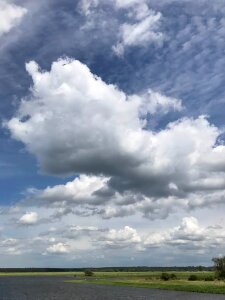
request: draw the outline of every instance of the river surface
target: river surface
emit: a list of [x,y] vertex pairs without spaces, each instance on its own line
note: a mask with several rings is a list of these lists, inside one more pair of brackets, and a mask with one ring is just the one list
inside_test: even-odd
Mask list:
[[153,300],[173,300],[177,299],[186,300],[225,300],[225,295],[215,295],[194,293],[170,291],[151,289],[114,286],[109,286],[90,284],[67,283],[65,280],[72,279],[67,277],[54,277],[25,276],[21,277],[0,277],[0,300],[123,300],[145,300],[149,299]]

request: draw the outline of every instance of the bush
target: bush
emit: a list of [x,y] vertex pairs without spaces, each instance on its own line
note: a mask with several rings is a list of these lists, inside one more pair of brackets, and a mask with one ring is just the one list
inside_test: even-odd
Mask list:
[[220,257],[214,258],[211,260],[214,262],[214,266],[216,273],[217,277],[220,279],[225,279],[225,255],[224,257]]
[[209,276],[204,279],[206,281],[214,281],[214,277],[213,276]]
[[190,281],[194,281],[198,280],[198,279],[197,275],[192,274],[192,275],[189,276],[188,280]]
[[170,279],[174,280],[178,278],[177,277],[173,272],[170,276]]
[[164,273],[162,273],[160,278],[162,279],[160,280],[168,281],[170,278],[170,274],[168,273],[163,272]]
[[90,270],[85,270],[84,275],[90,277],[94,275],[94,273]]

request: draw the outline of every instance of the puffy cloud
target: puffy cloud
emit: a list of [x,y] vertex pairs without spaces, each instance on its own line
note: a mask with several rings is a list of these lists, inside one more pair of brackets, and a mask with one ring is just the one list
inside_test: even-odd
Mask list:
[[119,0],[115,3],[117,8],[127,9],[128,11],[129,22],[122,23],[120,26],[117,44],[113,46],[113,51],[119,56],[123,55],[126,48],[133,46],[146,46],[152,43],[161,44],[164,39],[164,35],[159,31],[161,19],[162,17],[161,13],[151,10],[148,6],[147,1],[135,1],[137,0],[121,1]]
[[58,244],[54,244],[48,247],[47,249],[47,253],[54,254],[64,254],[68,253],[68,249],[66,244],[60,243],[56,243]]
[[160,93],[152,91],[150,88],[147,92],[141,95],[142,99],[142,105],[140,110],[143,115],[144,113],[144,115],[148,113],[152,114],[159,113],[161,110],[164,114],[172,110],[177,111],[181,111],[183,107],[182,106],[181,100],[174,98],[165,96]]
[[15,255],[19,255],[24,252],[26,251],[26,250],[23,244],[19,239],[15,238],[14,238],[9,237],[4,239],[0,239],[0,249],[1,255],[8,255],[12,256]]
[[[75,251],[80,248],[87,249],[94,248],[100,250],[104,250],[129,248],[131,247],[135,248],[139,246],[142,242],[141,237],[137,231],[137,230],[129,226],[125,226],[121,229],[115,229],[101,228],[90,226],[69,226],[64,228],[49,230],[41,234],[42,239],[46,239],[49,241],[51,236],[58,237],[66,243],[69,247],[71,252]],[[55,247],[54,243],[50,248]],[[79,240],[79,246],[76,245]]]
[[102,234],[99,239],[100,242],[101,240],[101,245],[107,248],[111,248],[114,249],[130,247],[131,246],[137,244],[141,242],[141,237],[140,237],[135,229],[128,226],[126,226],[122,229],[117,230],[113,229],[112,229],[107,232]]
[[159,12],[157,13],[149,11],[148,15],[142,20],[135,23],[125,23],[120,26],[119,35],[119,40],[117,44],[113,47],[113,51],[119,56],[123,55],[126,48],[133,46],[146,46],[152,43],[160,44],[164,40],[164,36],[159,30],[161,15]]
[[[148,151],[144,137],[152,135],[142,130],[143,120],[139,119],[140,107],[143,111],[142,98],[138,95],[129,97],[112,85],[108,85],[99,78],[93,75],[86,66],[77,61],[69,60],[60,60],[52,64],[51,72],[40,72],[37,65],[33,62],[27,64],[27,70],[32,76],[34,82],[33,91],[33,97],[28,101],[22,101],[18,116],[8,121],[8,127],[15,138],[24,142],[32,153],[36,154],[42,169],[55,174],[66,174],[84,172],[109,174],[118,172],[118,164],[125,169],[141,163],[143,154]],[[167,100],[164,106],[168,109]],[[163,107],[162,100],[159,105]],[[151,97],[148,102],[152,102]]]
[[17,239],[13,238],[7,238],[9,239],[5,239],[0,242],[0,246],[3,247],[11,247],[17,245],[18,241]]
[[38,221],[38,214],[35,212],[28,212],[22,216],[21,217],[18,221],[18,224],[25,225],[35,225]]
[[92,226],[66,225],[61,224],[58,228],[51,228],[47,231],[38,233],[40,234],[35,238],[24,238],[20,240],[13,238],[7,238],[0,240],[0,248],[2,253],[7,253],[8,249],[10,254],[35,253],[41,255],[50,255],[60,254],[69,255],[71,260],[74,252],[82,258],[92,249],[95,254],[100,252],[107,255],[109,252],[113,257],[120,250],[120,255],[142,255],[144,258],[149,252],[149,248],[152,251],[157,251],[159,256],[169,252],[173,249],[172,255],[175,262],[178,255],[187,255],[184,253],[189,253],[192,255],[203,254],[211,259],[212,255],[217,255],[225,247],[225,231],[224,227],[218,225],[210,226],[201,226],[196,218],[190,216],[182,219],[181,224],[174,227],[164,225],[164,229],[151,231],[143,228],[135,229],[134,226],[126,226],[118,228],[100,228]]
[[[38,199],[37,204],[45,205],[62,203],[60,214],[62,216],[74,211],[70,205],[88,205],[89,213],[76,210],[75,213],[84,215],[99,214],[105,218],[132,214],[136,211],[141,211],[146,216],[154,219],[157,215],[163,219],[176,207],[191,208],[222,202],[225,183],[224,170],[225,162],[224,158],[225,148],[222,144],[218,144],[218,138],[221,132],[218,128],[210,124],[203,115],[196,119],[184,118],[169,124],[157,132],[148,129],[147,116],[149,112],[153,117],[155,112],[182,109],[181,102],[177,99],[166,97],[150,90],[139,95],[127,95],[115,86],[107,84],[98,77],[92,74],[88,68],[78,61],[65,59],[54,62],[50,71],[40,71],[37,64],[33,62],[27,63],[27,69],[34,81],[32,92],[28,99],[23,99],[19,109],[17,115],[5,124],[11,132],[13,137],[23,142],[31,153],[35,154],[42,170],[52,174],[64,175],[81,173],[80,177],[64,185],[49,187],[42,191],[34,191],[30,198]],[[213,198],[214,193],[220,193],[219,198]],[[108,204],[107,207],[94,207]]]
[[27,13],[27,9],[17,5],[0,0],[0,36],[8,32],[20,22],[23,16]]
[[[109,265],[113,262],[121,263],[125,258],[134,257],[134,261],[138,263],[149,260],[151,265],[168,265],[168,255],[170,258],[170,262],[177,265],[182,264],[190,257],[190,263],[194,265],[193,256],[198,259],[195,263],[200,264],[199,258],[207,264],[209,264],[212,257],[217,255],[223,251],[225,244],[225,231],[224,226],[220,226],[216,223],[212,227],[210,222],[203,226],[195,217],[188,216],[182,219],[180,224],[171,226],[170,221],[160,222],[160,230],[156,224],[146,222],[143,226],[143,221],[136,227],[132,224],[120,226],[117,222],[107,222],[101,221],[101,226],[76,225],[79,224],[85,224],[82,219],[76,218],[65,220],[68,222],[58,222],[53,228],[44,226],[36,228],[15,227],[13,231],[11,227],[9,231],[4,230],[4,237],[0,237],[0,252],[5,257],[10,257],[20,255],[20,259],[27,258],[38,257],[43,260],[47,259],[50,264],[57,255],[62,255],[58,262],[69,263],[76,261],[80,267],[86,260],[86,265],[90,265],[91,261],[96,258],[96,266],[98,263]],[[88,220],[95,225],[100,223],[94,218]],[[107,227],[103,226],[107,223]],[[149,258],[149,250],[151,254]]]
[[225,241],[225,232],[224,228],[220,226],[206,227],[201,227],[197,219],[193,217],[185,217],[182,221],[181,225],[169,230],[150,234],[144,241],[144,247],[175,247],[177,251],[179,250],[184,251],[188,251],[205,252],[209,252],[218,247],[223,248]]
[[[108,179],[104,177],[100,177],[92,176],[81,175],[81,176],[74,179],[73,181],[69,182],[64,185],[59,185],[52,187],[48,187],[42,191],[33,191],[31,196],[31,200],[35,194],[35,201],[39,200],[40,204],[44,205],[49,206],[49,204],[53,204],[59,202],[78,204],[86,204],[88,203],[93,204],[97,204],[98,201],[100,201],[98,197],[95,196],[95,192],[100,190],[105,187],[106,183]],[[57,211],[57,215],[68,214],[70,211],[64,209]]]

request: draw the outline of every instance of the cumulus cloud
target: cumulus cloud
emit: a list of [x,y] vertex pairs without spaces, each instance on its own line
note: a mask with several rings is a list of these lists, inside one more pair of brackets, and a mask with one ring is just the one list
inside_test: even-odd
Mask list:
[[23,17],[27,12],[27,9],[9,2],[0,0],[0,36],[8,32],[20,22]]
[[137,244],[141,242],[141,237],[140,237],[135,229],[128,226],[126,226],[122,229],[116,230],[115,229],[111,229],[107,232],[102,234],[99,238],[99,242],[100,240],[103,247],[116,249],[129,247],[133,245]]
[[35,225],[38,221],[38,214],[35,212],[28,212],[22,216],[21,217],[18,221],[18,224],[25,225]]
[[[48,206],[55,203],[64,201],[65,202],[73,204],[87,203],[94,204],[100,200],[95,196],[95,192],[100,190],[105,187],[106,183],[108,179],[104,177],[89,176],[85,175],[80,175],[82,176],[76,178],[72,181],[67,183],[64,185],[59,185],[52,187],[48,187],[42,191],[32,191],[31,199],[35,194],[35,201],[39,199],[40,204]],[[58,210],[56,216],[62,214],[66,214],[70,212],[70,211],[62,209],[64,210]]]
[[23,253],[27,250],[25,246],[21,241],[21,240],[16,238],[8,237],[9,238],[4,238],[0,239],[0,249],[1,255],[11,255],[9,256],[19,255]]
[[136,22],[130,23],[125,23],[121,24],[119,31],[117,44],[113,46],[113,51],[119,56],[123,55],[126,48],[134,46],[146,46],[152,43],[159,44],[163,42],[164,36],[159,30],[160,26],[161,18],[161,13],[152,11],[152,10],[147,9],[145,10],[136,12]]
[[150,248],[153,247],[165,247],[167,248],[174,247],[178,250],[185,251],[190,251],[203,252],[209,252],[218,247],[223,247],[225,240],[225,232],[223,227],[219,226],[208,227],[204,227],[200,226],[198,220],[193,217],[184,217],[180,225],[174,228],[168,230],[150,234],[144,241],[144,247]]
[[54,254],[64,254],[69,252],[66,244],[60,243],[56,243],[58,244],[54,244],[48,247],[47,249],[47,253]]
[[122,1],[118,0],[116,3],[116,7],[120,9],[127,9],[128,12],[129,22],[126,22],[120,25],[117,44],[113,46],[113,51],[119,56],[123,55],[126,48],[134,46],[146,46],[152,43],[157,44],[161,44],[164,39],[164,34],[159,30],[162,16],[159,12],[149,9],[147,1],[134,1],[136,0],[128,1]]
[[34,253],[37,255],[66,255],[71,261],[75,252],[82,260],[91,249],[94,255],[100,252],[106,255],[110,253],[113,257],[120,251],[120,255],[130,255],[147,257],[149,251],[163,255],[162,253],[169,253],[173,249],[171,255],[176,263],[177,255],[187,255],[184,253],[189,253],[192,255],[205,255],[211,259],[212,255],[217,255],[225,247],[225,230],[223,226],[216,225],[212,226],[202,226],[195,217],[189,216],[182,219],[180,224],[173,227],[169,226],[159,230],[139,229],[135,229],[134,226],[127,226],[116,228],[102,228],[91,226],[68,225],[62,224],[57,228],[51,228],[47,231],[39,233],[37,237],[19,239],[11,238],[0,239],[0,247],[1,253],[17,254],[30,253]]
[[[90,226],[69,226],[62,228],[58,229],[54,229],[43,232],[40,236],[42,241],[47,239],[50,243],[51,237],[57,237],[52,240],[52,245],[47,249],[56,249],[54,241],[55,241],[60,237],[68,247],[66,247],[67,252],[72,252],[82,248],[87,250],[92,248],[102,251],[103,249],[108,250],[131,248],[135,249],[139,247],[142,242],[141,236],[139,234],[136,229],[129,226],[124,226],[124,228],[118,229],[101,228]],[[59,242],[60,246],[63,243]]]
[[[221,200],[225,183],[224,170],[225,162],[224,158],[225,146],[217,143],[221,133],[219,129],[209,123],[206,117],[202,116],[195,119],[189,118],[184,118],[169,124],[157,132],[146,130],[148,112],[154,119],[154,114],[160,111],[165,113],[169,110],[182,110],[182,105],[180,100],[164,96],[157,92],[150,91],[137,95],[128,95],[121,91],[114,85],[107,84],[100,78],[91,73],[88,67],[78,61],[65,59],[53,63],[51,71],[40,71],[38,65],[34,62],[27,63],[27,70],[31,74],[34,83],[31,94],[27,99],[23,99],[16,116],[4,124],[9,128],[13,137],[23,142],[31,153],[35,154],[42,170],[51,174],[59,175],[82,174],[79,178],[65,184],[47,188],[42,191],[34,191],[34,199],[39,199],[38,203],[44,205],[61,202],[66,205],[82,204],[89,205],[90,211],[86,216],[92,214],[99,214],[106,218],[112,216],[119,216],[133,214],[136,210],[141,211],[148,217],[157,216],[164,218],[172,211],[174,206],[193,208],[201,205],[220,202],[218,198],[213,199],[212,193],[220,193]],[[95,209],[95,206],[107,204],[111,204],[106,207]],[[70,212],[67,210],[61,210],[60,215]],[[74,208],[69,206],[71,213]]]
[[180,111],[183,109],[181,100],[174,98],[165,96],[160,93],[152,91],[151,89],[147,89],[149,90],[145,93],[141,95],[142,99],[141,113],[145,115],[146,114],[148,113],[153,114],[158,113],[161,111],[165,114],[171,110],[174,111]]
[[[104,173],[117,173],[118,166],[114,163],[130,166],[141,163],[142,158],[138,155],[146,151],[145,137],[149,134],[142,130],[143,122],[139,117],[140,109],[143,110],[144,103],[141,97],[137,95],[130,97],[112,85],[108,85],[91,73],[89,69],[78,61],[70,60],[60,60],[52,64],[51,72],[40,72],[36,63],[32,62],[27,65],[27,70],[32,76],[34,82],[33,95],[29,101],[22,101],[17,117],[10,120],[7,125],[15,138],[24,142],[32,153],[36,154],[42,169],[55,174],[68,174],[77,172]],[[160,102],[160,107],[168,108],[168,100]],[[148,106],[152,100],[149,97]]]

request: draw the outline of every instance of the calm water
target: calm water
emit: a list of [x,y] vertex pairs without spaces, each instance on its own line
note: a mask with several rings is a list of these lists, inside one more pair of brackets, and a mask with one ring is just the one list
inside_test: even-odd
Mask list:
[[115,300],[144,300],[148,299],[161,300],[173,300],[177,299],[186,300],[214,300],[225,299],[225,295],[212,295],[181,292],[166,291],[149,289],[127,287],[109,286],[67,283],[63,281],[69,278],[67,277],[33,277],[0,277],[0,300],[74,300]]

